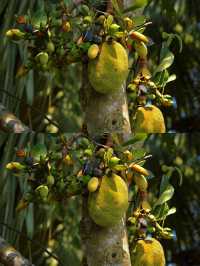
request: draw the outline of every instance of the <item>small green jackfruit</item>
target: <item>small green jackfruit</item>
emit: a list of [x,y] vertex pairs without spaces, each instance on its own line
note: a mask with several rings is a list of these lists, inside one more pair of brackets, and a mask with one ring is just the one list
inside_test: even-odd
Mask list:
[[113,41],[111,43],[105,42],[102,45],[101,50],[99,56],[95,60],[91,60],[88,65],[89,80],[93,88],[98,92],[106,94],[113,92],[118,91],[123,84],[126,79],[128,75],[128,56],[126,50],[119,42]]
[[160,109],[153,105],[146,107],[139,107],[137,110],[136,115],[136,119],[134,123],[134,129],[135,133],[165,133],[166,131],[164,119],[162,112],[161,113]]
[[165,266],[165,258],[163,248],[159,241],[153,238],[150,240],[139,240],[136,245],[135,252],[134,251],[131,257],[132,265],[135,266]]
[[110,227],[115,225],[120,222],[121,219],[124,215],[128,207],[128,191],[127,186],[124,180],[119,176],[114,173],[111,177],[103,176],[101,184],[98,191],[89,194],[88,205],[89,212],[90,216],[95,223],[103,227]]

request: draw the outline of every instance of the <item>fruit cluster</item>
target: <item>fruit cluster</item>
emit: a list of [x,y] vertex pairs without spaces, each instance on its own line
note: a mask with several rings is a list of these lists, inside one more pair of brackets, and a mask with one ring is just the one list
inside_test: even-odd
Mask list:
[[[105,227],[111,227],[117,225],[127,214],[131,214],[127,221],[128,229],[130,234],[129,238],[133,261],[142,263],[148,261],[153,263],[148,265],[157,265],[157,260],[159,265],[164,265],[165,260],[163,250],[161,245],[156,238],[172,239],[172,229],[163,226],[167,215],[174,213],[166,203],[172,196],[174,190],[172,186],[166,183],[159,199],[153,201],[149,200],[149,181],[154,175],[142,166],[151,155],[146,155],[143,150],[137,150],[130,144],[119,145],[115,136],[115,139],[106,144],[101,144],[80,133],[71,137],[67,136],[63,136],[59,139],[53,140],[48,149],[46,145],[42,144],[38,144],[22,149],[17,149],[16,154],[18,161],[8,163],[6,168],[12,171],[15,176],[27,179],[29,186],[17,206],[17,212],[27,208],[30,202],[37,204],[52,204],[58,201],[64,201],[69,197],[77,195],[82,195],[87,202],[90,217],[98,226]],[[156,257],[154,253],[158,253]]]

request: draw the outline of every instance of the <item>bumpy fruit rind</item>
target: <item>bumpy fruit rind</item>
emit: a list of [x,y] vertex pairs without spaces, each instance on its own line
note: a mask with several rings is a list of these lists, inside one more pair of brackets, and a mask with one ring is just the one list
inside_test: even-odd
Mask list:
[[136,115],[136,119],[134,123],[134,131],[137,133],[165,133],[166,131],[164,119],[162,112],[161,113],[160,109],[153,105],[151,105],[147,107],[139,107],[137,110]]
[[110,42],[112,43],[104,42],[102,45],[101,50],[99,56],[95,60],[91,60],[88,65],[89,80],[93,88],[98,92],[106,94],[117,91],[120,89],[123,83],[126,79],[128,75],[128,56],[126,51],[124,47],[119,43],[115,41]]
[[127,186],[124,180],[119,176],[114,173],[111,177],[103,176],[99,190],[93,193],[89,193],[88,206],[90,216],[95,223],[103,227],[110,227],[118,224],[124,215],[128,207],[128,191]]
[[159,241],[155,240],[157,239],[152,238],[151,240],[141,240],[137,241],[136,248],[131,257],[132,263],[133,266],[165,266],[165,259],[164,252],[162,246]]

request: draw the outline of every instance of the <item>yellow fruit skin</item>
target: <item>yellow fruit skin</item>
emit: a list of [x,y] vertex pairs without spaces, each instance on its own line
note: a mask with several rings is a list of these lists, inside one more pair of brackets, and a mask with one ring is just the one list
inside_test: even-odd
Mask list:
[[165,258],[163,249],[161,244],[156,239],[152,238],[151,240],[139,240],[136,245],[136,250],[131,257],[132,262],[132,266],[165,266]]
[[121,219],[124,215],[128,207],[128,191],[127,186],[124,180],[119,176],[113,173],[112,177],[103,176],[101,184],[99,190],[93,193],[89,193],[88,205],[89,213],[94,222],[99,225],[103,227],[111,227],[119,223]]
[[88,187],[88,191],[91,192],[95,192],[97,189],[99,185],[99,179],[96,177],[94,177],[90,179],[87,186]]
[[161,113],[160,109],[153,105],[146,107],[139,107],[137,110],[135,123],[134,121],[134,129],[135,133],[165,133],[166,131],[164,119],[162,112]]
[[95,59],[97,56],[99,52],[99,48],[98,45],[94,44],[90,46],[88,50],[88,58],[91,59]]
[[106,42],[103,43],[101,49],[99,56],[95,60],[91,60],[88,65],[89,80],[93,88],[98,92],[106,94],[117,91],[120,89],[123,83],[126,79],[128,75],[129,70],[128,69],[128,56],[126,51],[124,47],[119,43],[113,40],[111,44]]
[[137,164],[133,164],[132,162],[129,167],[135,172],[139,173],[145,176],[148,176],[149,175],[149,171],[144,168],[141,166]]
[[144,43],[148,43],[149,41],[149,39],[143,34],[139,32],[135,31],[131,31],[130,36],[132,39],[144,42]]

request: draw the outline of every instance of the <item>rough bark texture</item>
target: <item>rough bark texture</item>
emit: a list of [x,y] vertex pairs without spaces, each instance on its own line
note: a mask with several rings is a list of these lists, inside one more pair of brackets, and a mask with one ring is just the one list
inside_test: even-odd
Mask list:
[[[123,139],[127,139],[131,132],[126,98],[125,85],[116,93],[108,95],[99,94],[92,89],[87,78],[87,68],[84,68],[83,72],[83,85],[81,93],[82,108],[83,108],[85,115],[85,119],[89,135],[93,137],[100,136],[106,132],[108,133],[115,132],[119,133]],[[103,228],[93,223],[88,214],[87,203],[87,197],[83,197],[83,208],[81,226],[81,234],[84,252],[85,252],[87,263],[83,265],[94,266],[131,266],[128,244],[125,222],[125,218],[117,225],[110,228]]]
[[[104,133],[119,133],[125,141],[131,133],[127,102],[125,90],[125,84],[120,90],[113,94],[105,95],[95,92],[89,83],[87,75],[87,66],[85,66],[83,70],[83,86],[81,92],[81,100],[82,106],[85,116],[85,120],[88,132],[90,136],[95,137],[103,134]],[[83,197],[83,202],[81,228],[82,243],[86,258],[84,264],[88,266],[131,266],[127,235],[125,221],[123,218],[118,225],[110,228],[103,228],[95,224],[89,217],[87,206],[87,198]],[[133,4],[133,0],[124,0],[124,6],[127,7],[131,4]]]
[[6,266],[35,266],[31,263],[26,259],[16,250],[2,238],[0,236],[0,263],[1,263]]

